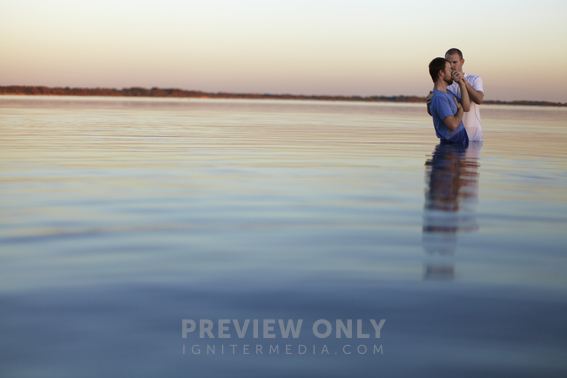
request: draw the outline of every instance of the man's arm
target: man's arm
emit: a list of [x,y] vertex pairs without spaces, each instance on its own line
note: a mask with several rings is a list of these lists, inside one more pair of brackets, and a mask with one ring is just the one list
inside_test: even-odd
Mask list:
[[455,103],[457,107],[457,113],[453,116],[446,116],[443,120],[443,121],[448,128],[453,131],[457,129],[461,123],[462,119],[464,113],[463,108],[460,103],[457,102],[456,98],[454,98]]
[[[483,102],[484,94],[482,91],[478,91],[473,88],[465,79],[464,81],[466,85],[466,92],[469,94],[471,101],[479,105]],[[463,92],[462,88],[460,92]]]
[[466,112],[470,111],[470,99],[468,90],[467,86],[467,82],[463,77],[461,81],[459,83],[461,94],[461,104],[464,112]]
[[468,83],[465,78],[463,73],[462,72],[454,71],[453,74],[453,78],[458,84],[460,88],[461,96],[461,102],[463,109],[464,113],[470,111],[470,99],[467,86]]

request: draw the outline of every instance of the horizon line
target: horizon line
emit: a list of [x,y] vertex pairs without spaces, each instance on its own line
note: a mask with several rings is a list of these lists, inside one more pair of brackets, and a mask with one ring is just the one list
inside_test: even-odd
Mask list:
[[[142,87],[125,87],[121,89],[100,87],[58,87],[10,85],[8,86],[0,86],[0,95],[36,95],[75,96],[132,97],[155,97],[188,98],[230,98],[263,99],[302,100],[337,101],[370,102],[408,102],[412,103],[425,102],[425,96],[405,95],[388,96],[382,95],[365,96],[353,95],[309,95],[287,94],[253,93],[215,92],[208,92],[197,90],[186,90],[178,88],[165,88],[153,87],[149,89]],[[511,101],[493,100],[484,100],[482,104],[497,105],[519,105],[542,106],[567,107],[567,103],[533,100],[515,100]]]

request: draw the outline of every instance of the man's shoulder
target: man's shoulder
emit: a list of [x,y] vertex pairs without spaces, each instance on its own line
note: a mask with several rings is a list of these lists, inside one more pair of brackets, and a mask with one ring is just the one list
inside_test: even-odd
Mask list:
[[453,95],[447,92],[445,92],[437,90],[433,90],[434,96],[432,100],[439,101],[443,101],[452,100]]
[[475,75],[466,73],[464,73],[465,79],[470,82],[473,81],[478,80],[482,80],[482,79],[479,75]]
[[446,92],[435,89],[432,91],[435,95],[448,96],[450,95]]
[[484,91],[483,86],[483,81],[481,77],[477,75],[475,75],[464,73],[466,81],[475,89],[475,90],[483,92]]
[[445,92],[441,91],[434,90],[434,95],[431,101],[430,110],[439,116],[443,119],[447,112],[451,113],[451,109],[452,95]]

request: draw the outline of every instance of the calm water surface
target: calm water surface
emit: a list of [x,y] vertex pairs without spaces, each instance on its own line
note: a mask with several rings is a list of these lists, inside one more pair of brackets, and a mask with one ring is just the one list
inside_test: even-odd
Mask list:
[[[276,377],[409,376],[414,377],[567,376],[567,109],[482,106],[485,143],[464,149],[440,147],[423,105],[224,100],[73,98],[4,96],[0,98],[0,211],[0,377],[99,377],[103,376],[170,377]],[[261,337],[263,319],[304,320],[299,338],[282,338],[276,321],[273,340]],[[228,339],[218,339],[218,319],[260,320],[260,338],[254,338],[251,330],[240,340],[231,322]],[[212,319],[215,339],[200,338],[197,330],[181,338],[182,319]],[[353,338],[335,337],[335,319],[354,320]],[[334,330],[328,338],[316,338],[311,327],[319,318],[329,320]],[[386,319],[378,339],[368,319]],[[369,338],[356,338],[358,318]],[[279,354],[267,352],[279,344]],[[191,353],[198,344],[202,354]],[[256,354],[258,344],[265,354]]]

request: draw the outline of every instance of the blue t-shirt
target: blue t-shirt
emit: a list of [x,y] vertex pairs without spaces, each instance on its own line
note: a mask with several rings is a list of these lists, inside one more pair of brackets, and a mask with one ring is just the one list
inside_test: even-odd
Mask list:
[[443,121],[444,118],[448,116],[454,116],[457,112],[457,108],[454,102],[453,98],[457,98],[457,100],[460,104],[460,99],[453,94],[437,90],[433,90],[434,95],[429,106],[431,114],[432,115],[437,137],[441,139],[441,141],[463,144],[468,144],[469,140],[468,136],[462,121],[456,130],[450,130]]

